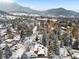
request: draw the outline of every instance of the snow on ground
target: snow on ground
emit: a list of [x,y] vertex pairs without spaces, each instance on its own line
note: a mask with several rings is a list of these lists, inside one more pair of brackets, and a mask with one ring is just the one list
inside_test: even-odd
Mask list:
[[13,40],[20,40],[20,35],[16,35]]
[[61,57],[61,59],[73,59],[69,56],[65,57]]
[[75,53],[74,52],[73,57],[79,58],[79,53]]
[[60,56],[67,56],[68,54],[68,53],[65,47],[59,49],[60,51]]
[[29,58],[32,59],[52,59],[50,58]]
[[1,31],[0,29],[0,35],[2,36],[6,34],[6,29],[2,29]]
[[33,30],[33,33],[36,33],[37,29],[37,26],[35,26]]
[[73,49],[71,50],[72,52],[72,56],[78,58],[79,59],[79,50],[75,50]]
[[3,26],[3,24],[0,24],[0,28],[4,27]]
[[22,47],[17,50],[18,51],[13,52],[12,59],[17,59],[19,57],[20,59],[22,55],[26,49],[25,46],[22,46]]
[[3,44],[0,44],[0,48],[4,48],[6,44],[5,43],[1,43]]
[[12,42],[14,40],[12,39],[8,39],[4,41],[8,42]]

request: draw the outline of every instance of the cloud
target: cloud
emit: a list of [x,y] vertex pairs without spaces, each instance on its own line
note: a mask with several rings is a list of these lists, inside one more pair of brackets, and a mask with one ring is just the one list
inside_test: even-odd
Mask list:
[[15,1],[16,0],[0,0],[0,2],[9,3],[11,3]]

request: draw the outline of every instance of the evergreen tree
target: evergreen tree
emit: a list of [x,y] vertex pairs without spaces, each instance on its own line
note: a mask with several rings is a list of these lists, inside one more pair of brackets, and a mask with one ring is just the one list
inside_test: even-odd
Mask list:
[[12,53],[9,46],[7,44],[4,50],[5,52],[4,51],[5,58],[8,58],[12,56]]
[[44,34],[43,36],[42,43],[45,47],[47,44],[46,39]]
[[21,59],[28,59],[28,56],[24,53],[21,57]]
[[66,46],[73,48],[72,47],[72,38],[69,34],[66,39]]
[[3,53],[1,49],[0,50],[0,59],[2,59],[3,55],[2,57]]
[[9,28],[7,28],[7,34],[11,34],[11,29]]

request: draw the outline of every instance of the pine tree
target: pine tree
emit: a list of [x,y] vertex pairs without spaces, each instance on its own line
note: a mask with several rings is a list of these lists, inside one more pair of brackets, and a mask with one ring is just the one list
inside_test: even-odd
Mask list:
[[43,36],[42,43],[45,47],[47,44],[46,39],[44,34]]
[[3,53],[1,49],[0,50],[0,59],[2,59],[3,55],[2,57]]
[[21,59],[28,59],[28,56],[24,53],[21,57]]
[[53,41],[52,38],[49,42],[48,49],[48,56],[52,56],[54,54],[59,55],[59,49],[58,40],[58,36],[56,34],[53,38]]
[[6,59],[7,58],[8,58],[12,56],[12,53],[9,46],[7,45],[6,45],[4,54]]

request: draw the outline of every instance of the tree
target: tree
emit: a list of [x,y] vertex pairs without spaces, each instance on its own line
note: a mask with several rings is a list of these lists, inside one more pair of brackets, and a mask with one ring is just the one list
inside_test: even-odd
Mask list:
[[9,28],[7,28],[7,34],[11,34],[11,29]]
[[46,38],[44,34],[43,36],[42,43],[45,47],[47,45]]
[[54,54],[59,55],[59,46],[58,39],[57,34],[53,42],[53,48]]
[[59,50],[58,39],[58,35],[54,34],[56,35],[53,37],[53,41],[52,38],[49,42],[48,49],[48,56],[52,56],[54,54],[59,55]]
[[5,52],[4,51],[5,58],[8,58],[12,56],[12,53],[9,46],[7,45],[6,45],[4,50]]
[[72,38],[69,34],[66,38],[66,43],[65,41],[66,45],[67,46],[72,48]]
[[78,26],[74,23],[72,23],[69,30],[70,30],[71,34],[72,34],[73,38],[77,38],[78,36]]
[[79,38],[74,42],[73,47],[74,49],[78,49],[79,51]]
[[1,49],[0,50],[0,59],[2,59],[3,55],[2,57],[3,53]]
[[0,45],[2,42],[2,38],[0,34]]
[[28,59],[28,57],[24,52],[23,55],[22,54],[21,59]]

